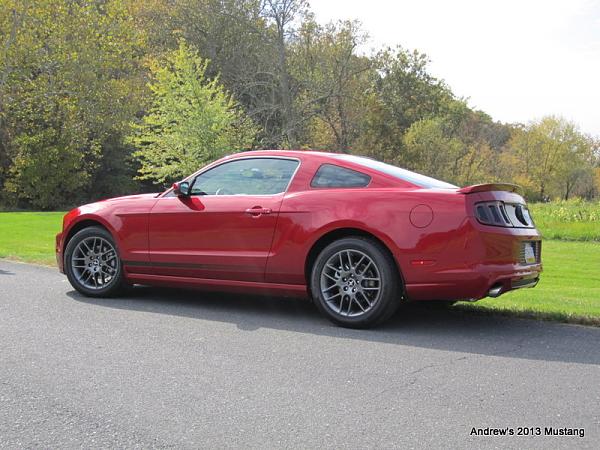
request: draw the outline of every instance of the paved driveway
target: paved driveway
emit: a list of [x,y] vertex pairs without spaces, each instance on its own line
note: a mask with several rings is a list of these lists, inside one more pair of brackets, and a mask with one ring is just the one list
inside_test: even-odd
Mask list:
[[[373,331],[344,330],[328,323],[307,301],[204,294],[199,292],[140,288],[124,299],[88,299],[74,292],[64,277],[52,269],[0,261],[0,446],[5,447],[64,447],[343,448],[596,448],[600,438],[600,328],[460,314],[403,310],[384,327]],[[502,428],[535,427],[584,428],[584,437],[471,436],[472,428]]]

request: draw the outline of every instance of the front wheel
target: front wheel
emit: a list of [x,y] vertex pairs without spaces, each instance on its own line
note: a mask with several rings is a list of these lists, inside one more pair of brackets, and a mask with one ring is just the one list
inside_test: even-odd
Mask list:
[[125,285],[122,266],[115,241],[108,231],[100,227],[88,227],[78,232],[71,238],[66,247],[64,257],[64,265],[66,274],[72,286],[78,291],[87,296],[98,297],[107,297],[117,294]]
[[400,303],[401,291],[401,282],[394,261],[385,248],[375,241],[360,237],[351,237],[338,240],[327,246],[318,256],[313,266],[311,277],[311,292],[317,306],[322,313],[337,325],[353,328],[366,328],[385,321],[395,312]]

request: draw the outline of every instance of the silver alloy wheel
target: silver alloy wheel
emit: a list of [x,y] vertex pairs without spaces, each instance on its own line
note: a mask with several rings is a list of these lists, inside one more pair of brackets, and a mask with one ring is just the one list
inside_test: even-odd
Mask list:
[[327,260],[321,272],[320,283],[320,289],[327,306],[336,313],[348,317],[356,317],[366,313],[372,309],[381,296],[382,285],[379,270],[373,260],[366,254],[357,250],[343,250],[336,253]]
[[120,264],[116,250],[112,244],[107,240],[98,236],[94,236],[83,239],[74,250],[71,257],[71,266],[73,274],[78,282],[87,289],[96,290],[102,289],[107,287],[115,280],[118,273]]

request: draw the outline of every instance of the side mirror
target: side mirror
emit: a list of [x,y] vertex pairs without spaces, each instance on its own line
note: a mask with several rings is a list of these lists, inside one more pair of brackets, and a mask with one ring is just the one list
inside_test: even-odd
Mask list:
[[190,187],[189,182],[185,181],[181,181],[183,182],[178,182],[174,183],[172,187],[175,194],[179,197],[186,197],[190,195]]

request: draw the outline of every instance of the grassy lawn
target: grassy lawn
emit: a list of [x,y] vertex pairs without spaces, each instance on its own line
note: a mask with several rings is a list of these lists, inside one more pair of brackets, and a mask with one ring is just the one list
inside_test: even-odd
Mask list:
[[14,213],[0,212],[0,258],[8,258],[50,265],[55,265],[54,247],[55,236],[61,229],[64,212],[22,212]]
[[[473,303],[458,303],[452,310],[484,313],[505,314],[600,325],[600,215],[577,219],[577,206],[559,214],[552,211],[540,211],[540,207],[532,205],[534,218],[545,237],[561,235],[565,240],[545,240],[543,246],[544,272],[538,287],[508,293],[496,299],[488,299]],[[61,227],[63,213],[18,212],[14,213],[0,213],[0,258],[8,258],[51,265],[55,265],[54,250],[54,237]]]

